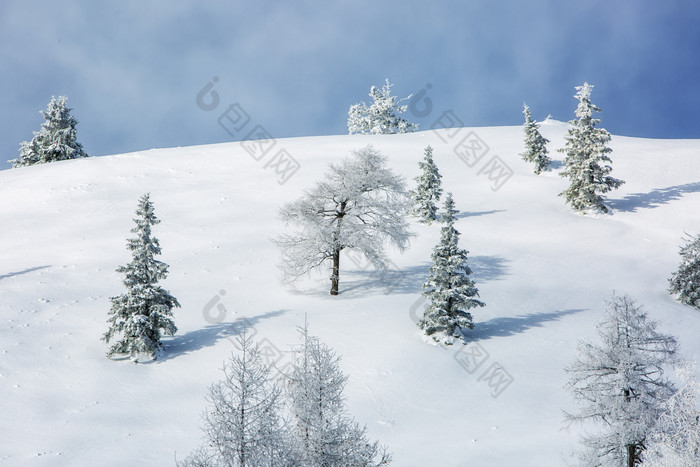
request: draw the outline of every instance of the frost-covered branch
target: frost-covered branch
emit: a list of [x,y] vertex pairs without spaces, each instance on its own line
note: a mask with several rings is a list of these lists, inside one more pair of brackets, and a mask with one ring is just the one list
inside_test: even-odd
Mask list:
[[579,412],[565,413],[567,424],[578,422],[595,421],[601,422],[602,428],[598,433],[585,436],[583,442],[586,447],[584,465],[625,465],[633,466],[641,464],[648,439],[660,430],[657,424],[663,405],[675,392],[675,387],[664,375],[665,368],[676,361],[677,345],[675,338],[657,332],[657,322],[648,320],[646,312],[629,297],[614,296],[608,305],[606,316],[596,329],[600,343],[582,342],[579,347],[577,358],[566,370],[569,376],[567,389],[580,406]]
[[338,294],[338,284],[340,252],[346,249],[351,249],[363,254],[375,267],[384,268],[388,262],[383,247],[387,241],[403,252],[412,236],[405,219],[409,204],[403,180],[386,167],[386,159],[373,148],[369,146],[353,152],[353,157],[347,158],[339,164],[331,164],[325,180],[306,192],[301,198],[286,205],[280,210],[280,217],[285,224],[296,228],[295,232],[281,235],[275,240],[283,255],[282,270],[285,281],[292,282],[330,260],[333,271],[331,275],[331,294]]
[[412,132],[418,128],[418,124],[410,123],[399,115],[407,111],[407,106],[400,104],[412,97],[410,96],[400,100],[390,94],[392,85],[387,78],[385,85],[380,90],[372,85],[369,95],[374,101],[369,105],[363,102],[351,106],[348,112],[348,128],[349,134],[388,134]]

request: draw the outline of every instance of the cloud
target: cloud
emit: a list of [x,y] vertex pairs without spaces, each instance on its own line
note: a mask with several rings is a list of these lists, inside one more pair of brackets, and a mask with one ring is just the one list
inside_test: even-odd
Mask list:
[[[400,4],[363,0],[320,3],[309,0],[276,4],[242,1],[65,2],[4,2],[0,9],[0,103],[4,110],[0,126],[0,151],[7,159],[15,157],[18,144],[40,126],[38,114],[53,94],[66,94],[79,120],[78,134],[90,154],[105,154],[160,147],[221,142],[231,138],[216,124],[216,112],[202,112],[194,103],[196,93],[216,75],[223,106],[238,102],[276,137],[344,133],[347,106],[367,98],[369,87],[390,78],[398,95],[405,96],[431,83],[430,96],[437,110],[452,108],[467,125],[520,124],[520,104],[526,99],[539,119],[550,113],[562,121],[573,117],[573,86],[588,81],[596,85],[594,101],[603,108],[604,125],[613,132],[660,137],[696,135],[700,94],[695,45],[699,43],[700,7],[693,3],[633,4],[619,0],[575,3],[546,0],[531,2],[423,2],[409,0]],[[419,123],[429,127],[431,115]]]

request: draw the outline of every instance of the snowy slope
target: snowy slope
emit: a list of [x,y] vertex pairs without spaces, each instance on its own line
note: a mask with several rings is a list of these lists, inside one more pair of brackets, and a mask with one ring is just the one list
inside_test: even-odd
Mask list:
[[[578,443],[578,429],[562,430],[561,409],[571,406],[562,369],[573,357],[577,339],[591,337],[612,290],[635,296],[666,331],[678,336],[686,356],[699,355],[700,313],[675,303],[667,293],[667,278],[676,267],[682,232],[700,233],[700,140],[674,141],[613,137],[613,175],[628,182],[609,196],[614,215],[582,215],[571,212],[557,195],[567,184],[555,171],[536,177],[518,155],[523,149],[521,127],[494,127],[456,130],[428,131],[405,135],[316,137],[278,140],[276,149],[285,148],[300,164],[300,169],[283,185],[266,157],[255,161],[239,143],[158,150],[64,162],[0,172],[0,346],[0,465],[171,465],[201,442],[200,418],[208,385],[220,378],[222,362],[235,350],[232,337],[245,317],[264,344],[279,349],[280,367],[289,359],[284,351],[297,342],[296,327],[308,319],[311,331],[343,356],[342,369],[351,376],[346,390],[350,412],[393,452],[395,466],[562,466]],[[291,290],[280,285],[276,265],[280,254],[270,240],[282,227],[276,216],[279,207],[322,178],[328,164],[369,143],[389,157],[389,165],[412,184],[426,145],[432,144],[445,191],[452,191],[460,214],[457,224],[486,307],[475,311],[474,345],[444,349],[424,343],[413,321],[433,246],[439,238],[439,226],[412,225],[416,236],[406,254],[390,253],[397,270],[382,275],[342,257],[341,296],[329,297],[327,275],[316,275]],[[125,246],[139,195],[149,191],[161,224],[153,228],[171,272],[164,284],[183,305],[175,313],[178,335],[164,339],[168,349],[162,361],[139,365],[105,358],[106,345],[99,340],[105,329],[110,296],[123,292],[116,267],[130,260]],[[470,168],[453,150],[457,140],[472,131],[488,145],[489,152]],[[497,191],[483,168],[496,154],[514,173]],[[540,128],[556,161],[567,125],[548,121]],[[509,385],[489,386],[487,370],[497,363],[513,378]],[[476,351],[483,352],[478,369],[473,369]]]

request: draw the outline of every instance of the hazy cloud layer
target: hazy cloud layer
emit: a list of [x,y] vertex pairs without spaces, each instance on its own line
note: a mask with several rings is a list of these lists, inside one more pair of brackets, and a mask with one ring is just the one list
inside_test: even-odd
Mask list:
[[[366,98],[370,86],[391,79],[399,96],[418,92],[430,83],[428,94],[434,105],[433,114],[418,120],[426,129],[443,109],[452,109],[468,126],[521,124],[521,104],[527,100],[537,120],[551,115],[562,121],[574,117],[573,87],[586,81],[595,85],[593,101],[603,108],[603,125],[613,133],[636,136],[700,138],[700,65],[697,59],[700,45],[700,5],[693,1],[659,2],[622,0],[578,2],[547,1],[395,2],[346,1],[252,2],[228,1],[188,2],[183,1],[61,2],[11,0],[0,3],[0,161],[16,157],[19,143],[30,138],[43,121],[37,112],[45,108],[52,95],[67,95],[77,117],[79,138],[91,156],[165,147],[222,142],[233,139],[215,121],[229,104],[238,103],[275,137],[345,133],[348,106]],[[216,76],[220,105],[208,113],[195,106],[196,93]]]

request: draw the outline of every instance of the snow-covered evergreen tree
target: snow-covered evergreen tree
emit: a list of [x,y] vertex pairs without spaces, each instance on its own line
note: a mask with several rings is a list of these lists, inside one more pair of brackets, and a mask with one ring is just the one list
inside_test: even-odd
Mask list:
[[607,145],[611,139],[610,134],[604,129],[595,127],[601,120],[593,117],[593,112],[600,112],[599,108],[591,103],[590,96],[593,87],[586,82],[584,85],[575,87],[578,91],[574,97],[579,101],[576,111],[577,120],[571,120],[565,147],[558,150],[565,154],[564,161],[565,169],[559,174],[563,177],[569,177],[570,186],[560,194],[573,209],[580,211],[584,211],[591,208],[605,212],[609,212],[601,195],[621,186],[624,182],[610,176],[612,169],[609,155],[613,151]]
[[523,113],[525,116],[524,128],[526,151],[520,155],[524,160],[535,164],[534,173],[539,174],[543,171],[548,170],[551,162],[551,157],[547,156],[548,152],[546,145],[550,142],[540,134],[538,123],[532,119],[530,109],[527,104],[523,104],[524,108]]
[[135,238],[128,239],[127,246],[132,255],[132,260],[128,265],[117,268],[117,272],[124,274],[123,283],[127,290],[124,294],[110,298],[112,304],[108,320],[110,327],[102,339],[108,343],[118,334],[122,335],[110,348],[107,355],[129,354],[135,362],[140,353],[150,354],[155,360],[158,351],[162,348],[161,331],[166,335],[173,336],[177,330],[172,317],[172,308],[180,306],[176,298],[163,288],[158,285],[159,281],[167,277],[168,265],[154,258],[162,252],[158,240],[151,234],[151,226],[161,222],[155,217],[153,205],[147,193],[140,198],[134,221],[137,225],[130,231],[136,234]]
[[582,342],[579,346],[577,358],[566,370],[569,376],[568,389],[576,401],[582,405],[579,412],[565,414],[568,423],[589,421],[601,423],[600,430],[584,437],[583,442],[587,449],[582,456],[583,466],[636,466],[642,463],[647,440],[658,431],[657,421],[663,412],[663,404],[675,393],[675,387],[664,375],[665,366],[675,362],[677,343],[674,337],[657,332],[657,323],[648,319],[646,312],[629,297],[614,296],[608,305],[606,316],[596,328],[601,343]]
[[392,85],[387,78],[385,85],[380,90],[372,85],[369,95],[374,101],[368,106],[365,101],[351,106],[348,113],[348,128],[349,134],[388,134],[414,132],[418,126],[399,116],[407,110],[407,105],[401,105],[402,102],[408,100],[411,96],[400,100],[390,94]]
[[697,408],[697,399],[698,385],[696,381],[695,360],[679,366],[677,374],[682,382],[681,388],[662,405],[662,412],[657,423],[659,428],[656,433],[647,444],[648,450],[644,457],[644,463],[651,466],[660,467],[677,467],[700,466],[700,412]]
[[283,404],[281,389],[271,381],[271,366],[265,363],[259,344],[254,344],[249,334],[245,331],[236,338],[240,351],[240,355],[234,355],[223,366],[224,379],[210,387],[207,399],[209,406],[204,415],[206,444],[188,456],[180,466],[189,466],[272,467],[297,465],[288,433],[281,416]]
[[682,303],[689,305],[700,310],[700,236],[693,238],[689,238],[685,246],[680,249],[681,261],[678,270],[674,273],[669,280],[670,284],[669,291],[673,294],[678,294],[678,300]]
[[455,337],[464,338],[461,330],[474,328],[472,314],[468,311],[472,308],[486,305],[478,299],[478,290],[469,276],[472,272],[467,263],[468,252],[458,246],[460,233],[454,228],[454,217],[459,211],[455,209],[452,194],[448,193],[445,200],[444,211],[440,218],[443,223],[440,242],[435,246],[432,256],[433,265],[430,267],[428,279],[423,286],[424,290],[423,294],[427,297],[427,305],[422,318],[417,325],[424,330],[426,335],[432,336],[436,340],[451,344]]
[[71,109],[67,107],[67,97],[59,96],[58,98],[53,97],[46,110],[41,112],[46,121],[42,124],[39,132],[34,132],[34,138],[29,142],[21,142],[19,158],[10,161],[13,168],[36,164],[84,157],[88,157],[82,146],[77,140],[76,126],[78,122],[70,113]]
[[417,183],[416,189],[409,192],[410,197],[413,201],[412,214],[420,219],[421,222],[428,224],[437,219],[437,208],[435,203],[439,201],[442,193],[441,184],[441,176],[433,160],[431,146],[426,146],[425,151],[424,160],[418,164],[423,173],[414,179]]
[[339,368],[339,357],[316,337],[309,336],[306,328],[301,331],[303,342],[295,353],[294,366],[289,379],[288,391],[297,447],[302,466],[345,467],[365,467],[387,465],[391,462],[391,456],[376,442],[369,441],[366,434],[366,428],[360,426],[346,414],[343,393],[347,378]]
[[382,269],[386,267],[387,259],[384,253],[384,244],[387,239],[402,251],[407,247],[411,234],[405,219],[410,205],[403,179],[386,167],[386,159],[370,145],[353,153],[353,157],[344,159],[340,164],[330,164],[329,173],[301,198],[284,206],[279,213],[285,223],[299,226],[298,233],[281,235],[275,242],[281,247],[283,255],[282,269],[287,281],[293,281],[315,268],[331,262],[331,295],[338,295],[340,253],[345,249],[351,249],[363,254],[375,267]]

